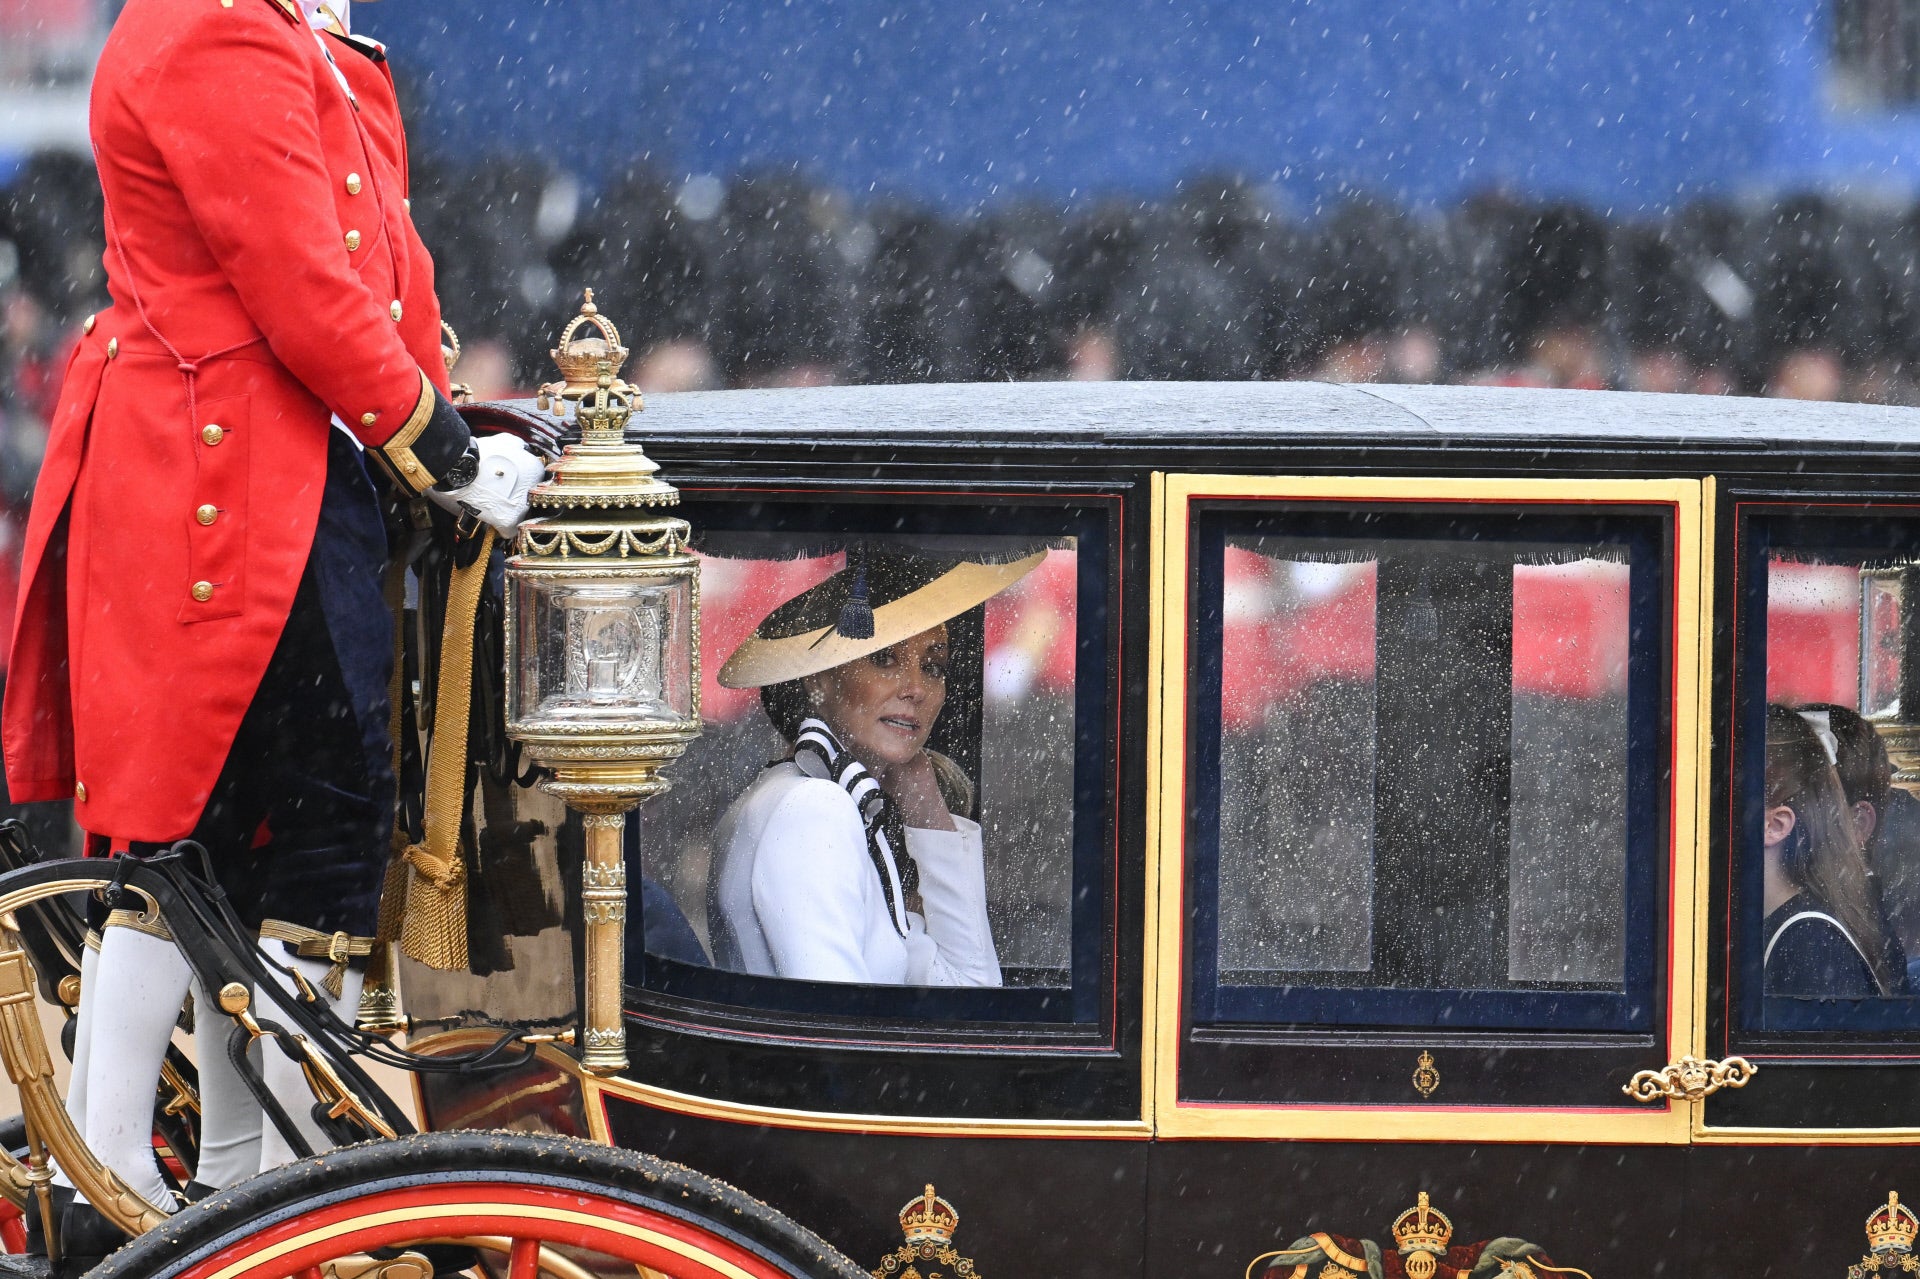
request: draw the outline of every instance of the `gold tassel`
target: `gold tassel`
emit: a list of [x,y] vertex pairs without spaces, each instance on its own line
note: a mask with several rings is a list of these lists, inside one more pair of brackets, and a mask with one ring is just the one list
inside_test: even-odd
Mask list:
[[383,883],[373,951],[367,964],[364,989],[368,991],[387,990],[393,986],[392,946],[400,937],[406,909],[408,874],[404,833],[396,829]]
[[466,880],[464,863],[457,854],[449,859],[436,859],[425,845],[417,844],[406,849],[405,860],[410,872],[406,898],[406,913],[400,941],[402,952],[419,962],[438,970],[464,970],[470,965],[466,924]]
[[260,926],[259,935],[264,940],[278,940],[293,946],[295,955],[308,959],[327,959],[332,962],[320,982],[332,999],[339,1000],[344,992],[344,978],[351,958],[370,956],[376,947],[375,940],[342,932],[329,934],[276,919],[266,919]]
[[443,637],[434,728],[428,757],[423,842],[408,847],[404,855],[409,871],[400,943],[403,953],[438,970],[464,970],[469,964],[466,903],[467,875],[459,837],[466,796],[467,757],[477,610],[496,533],[488,526],[474,561],[451,572]]

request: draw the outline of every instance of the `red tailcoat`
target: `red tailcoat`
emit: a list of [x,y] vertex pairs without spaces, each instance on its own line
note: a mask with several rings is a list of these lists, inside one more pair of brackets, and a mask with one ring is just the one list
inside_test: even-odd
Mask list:
[[15,802],[74,796],[81,827],[114,838],[161,841],[187,836],[197,821],[288,616],[316,526],[333,414],[370,446],[419,430],[445,383],[431,261],[409,219],[404,137],[389,71],[370,46],[315,32],[281,0],[128,0],[101,55],[92,93],[91,135],[109,215],[106,266],[113,305],[91,322],[69,368],[28,523],[4,719],[5,766]]

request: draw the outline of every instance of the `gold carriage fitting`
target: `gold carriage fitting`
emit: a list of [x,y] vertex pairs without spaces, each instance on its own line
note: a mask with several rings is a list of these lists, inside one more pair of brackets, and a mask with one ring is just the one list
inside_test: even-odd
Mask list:
[[1405,1270],[1410,1279],[1432,1279],[1437,1267],[1437,1259],[1445,1257],[1453,1231],[1452,1223],[1446,1215],[1430,1206],[1428,1192],[1419,1192],[1416,1206],[1405,1211],[1393,1224],[1392,1233],[1400,1255],[1405,1261]]
[[1390,1228],[1398,1255],[1388,1254],[1374,1240],[1314,1231],[1289,1247],[1259,1255],[1245,1268],[1246,1279],[1379,1279],[1383,1275],[1413,1279],[1484,1279],[1491,1274],[1506,1279],[1539,1279],[1547,1275],[1570,1275],[1591,1279],[1588,1271],[1554,1264],[1542,1248],[1519,1237],[1502,1236],[1462,1248],[1452,1246],[1453,1224],[1445,1214],[1432,1206],[1428,1192],[1422,1191],[1415,1205],[1398,1216]]
[[957,1253],[951,1242],[959,1224],[959,1214],[950,1201],[937,1195],[933,1183],[927,1183],[923,1194],[909,1201],[898,1214],[905,1242],[870,1273],[874,1279],[979,1279],[972,1260]]
[[1865,1229],[1870,1251],[1847,1270],[1848,1279],[1868,1279],[1885,1274],[1920,1272],[1920,1257],[1915,1254],[1913,1246],[1920,1229],[1920,1217],[1900,1201],[1897,1192],[1890,1192],[1886,1203],[1876,1208],[1866,1221]]
[[662,512],[679,501],[679,492],[657,477],[658,467],[625,434],[631,416],[643,407],[639,392],[618,377],[628,354],[614,325],[597,311],[591,290],[551,354],[564,380],[542,387],[538,405],[578,430],[545,481],[531,491],[532,516],[522,525],[506,571],[507,731],[546,772],[540,786],[583,815],[587,839],[582,881],[586,943],[586,1006],[582,1064],[596,1073],[614,1073],[627,1067],[621,1007],[626,889],[622,842],[625,812],[669,786],[659,772],[698,735],[698,564],[686,550],[689,524]]

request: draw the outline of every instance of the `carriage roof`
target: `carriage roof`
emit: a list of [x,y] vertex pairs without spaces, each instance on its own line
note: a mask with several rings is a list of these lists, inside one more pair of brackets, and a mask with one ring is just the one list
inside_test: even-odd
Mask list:
[[1097,444],[1125,451],[1195,446],[1211,450],[1361,442],[1417,449],[1488,443],[1504,449],[1523,441],[1575,452],[1629,449],[1707,454],[1905,452],[1920,448],[1920,410],[1890,406],[1640,393],[1453,386],[1364,386],[1305,383],[1118,383],[997,383],[672,393],[650,397],[638,429],[649,439],[716,446],[725,442],[843,442],[853,447],[967,444],[1009,450]]

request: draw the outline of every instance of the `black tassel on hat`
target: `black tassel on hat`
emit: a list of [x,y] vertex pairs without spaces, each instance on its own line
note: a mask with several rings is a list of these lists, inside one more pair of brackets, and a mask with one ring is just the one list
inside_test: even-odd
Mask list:
[[835,628],[838,634],[850,639],[869,639],[875,634],[875,620],[868,593],[866,553],[863,549],[855,553],[859,556],[848,598],[842,607]]

